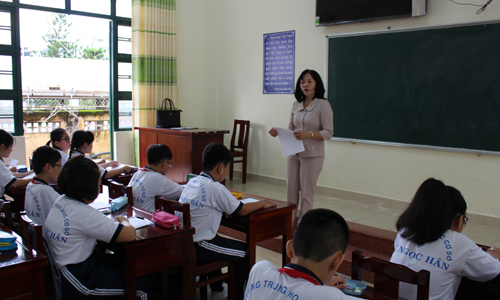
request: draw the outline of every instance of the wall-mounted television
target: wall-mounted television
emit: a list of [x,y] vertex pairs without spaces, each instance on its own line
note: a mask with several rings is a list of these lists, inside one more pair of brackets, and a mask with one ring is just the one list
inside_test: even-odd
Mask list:
[[407,17],[413,17],[426,15],[426,0],[316,0],[316,26],[332,25],[355,22],[364,22],[383,19]]

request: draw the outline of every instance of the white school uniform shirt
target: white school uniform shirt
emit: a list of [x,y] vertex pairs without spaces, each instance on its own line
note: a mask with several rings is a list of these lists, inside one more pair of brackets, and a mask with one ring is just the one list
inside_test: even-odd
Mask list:
[[55,149],[60,153],[61,157],[61,166],[63,166],[67,161],[69,157],[69,154],[66,153],[60,149],[56,147],[52,147]]
[[68,197],[65,195],[61,195],[54,204],[48,215],[43,228],[44,235],[50,244],[53,250],[56,264],[60,268],[69,264],[76,264],[84,261],[93,254],[97,239],[107,243],[114,242],[118,236],[123,226],[117,222],[105,216],[101,212],[82,202]]
[[155,211],[155,196],[160,195],[163,197],[174,200],[179,199],[183,190],[182,186],[174,182],[163,175],[155,171],[148,167],[144,167],[134,174],[130,181],[129,185],[132,186],[133,194],[134,206],[153,212]]
[[[102,179],[104,179],[107,172],[107,170],[101,166],[97,164]],[[85,158],[90,159],[89,157],[88,157],[83,153],[77,150],[75,150],[72,154],[70,158],[71,158],[77,155],[83,155]]]
[[[415,271],[419,271],[423,269],[430,271],[430,283],[429,300],[453,300],[457,292],[462,276],[465,276],[473,280],[483,282],[491,280],[500,274],[500,261],[494,258],[480,248],[471,240],[465,235],[454,231],[448,230],[436,241],[419,246],[412,242],[407,240],[401,236],[403,231],[399,232],[394,243],[395,249],[390,261],[399,264],[406,266]],[[399,295],[409,300],[416,299],[417,289],[415,285],[400,283]]]
[[35,223],[43,225],[49,212],[52,207],[54,203],[60,196],[52,187],[42,180],[36,177],[31,180],[31,182],[26,186],[25,201],[25,209],[28,217]]
[[179,202],[184,203],[190,203],[190,208],[191,224],[196,230],[193,238],[195,242],[200,242],[206,240],[212,240],[216,235],[219,228],[223,212],[230,214],[238,213],[244,205],[240,201],[236,199],[226,187],[220,183],[215,181],[209,174],[202,172],[201,175],[191,179],[186,185],[180,197]]
[[0,197],[3,197],[4,194],[6,189],[10,188],[13,183],[17,180],[16,178],[8,168],[2,159],[0,159]]
[[264,260],[257,263],[253,266],[248,279],[244,296],[244,300],[271,300],[310,299],[333,300],[348,300],[350,298],[337,288],[330,286],[325,286],[317,276],[309,270],[301,266],[293,264],[289,264],[283,269],[293,270],[294,278],[285,272],[281,272],[278,268],[268,261]]

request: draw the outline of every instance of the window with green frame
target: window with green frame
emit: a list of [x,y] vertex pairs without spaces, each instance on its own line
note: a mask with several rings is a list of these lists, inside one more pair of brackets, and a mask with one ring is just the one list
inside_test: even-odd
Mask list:
[[132,124],[131,61],[131,21],[132,9],[131,0],[0,0],[0,128],[11,131],[15,135],[23,135],[23,118],[20,53],[21,49],[19,31],[19,9],[27,9],[58,13],[100,18],[110,20],[110,43],[111,47],[110,60],[110,110],[111,132],[118,130],[131,130]]

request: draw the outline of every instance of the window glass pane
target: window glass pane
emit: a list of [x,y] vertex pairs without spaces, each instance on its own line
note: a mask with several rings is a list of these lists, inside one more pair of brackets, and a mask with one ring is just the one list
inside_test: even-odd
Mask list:
[[132,1],[130,0],[116,0],[116,12],[117,16],[123,17],[132,18]]
[[0,100],[0,128],[5,130],[9,132],[14,132],[14,116],[13,101],[11,100]]
[[3,71],[9,71],[11,74],[12,72],[12,56],[0,55],[0,70]]
[[118,90],[121,91],[132,91],[132,64],[130,63],[118,63]]
[[101,14],[110,15],[110,1],[108,0],[72,0],[71,3],[71,9],[74,10]]
[[12,61],[12,57],[10,56],[0,55],[0,89],[3,89],[12,90],[13,88]]
[[132,101],[130,100],[120,100],[118,101],[119,113],[119,128],[122,129],[128,128],[132,128]]
[[132,28],[129,26],[118,26],[118,53],[127,54],[132,54]]
[[64,9],[65,7],[65,0],[20,0],[20,3],[25,4],[35,5],[49,7],[56,8],[60,8]]
[[10,30],[11,24],[10,12],[6,11],[0,11],[0,26],[5,27],[3,26],[8,27],[9,31]]
[[12,44],[11,37],[11,19],[10,12],[0,11],[0,44],[5,45],[10,45]]

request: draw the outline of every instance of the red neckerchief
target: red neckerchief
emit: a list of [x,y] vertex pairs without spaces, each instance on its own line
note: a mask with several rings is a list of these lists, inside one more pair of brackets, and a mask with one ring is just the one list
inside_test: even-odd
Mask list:
[[46,182],[38,178],[34,177],[35,178],[32,178],[31,182],[34,184],[42,184],[49,185]]
[[[322,285],[322,283],[312,276],[304,272],[295,269],[297,265],[291,264],[289,264],[283,268],[279,269],[279,273],[280,272],[284,273],[293,278],[302,278],[314,284],[315,285]],[[303,269],[308,270],[302,267],[300,268]]]

